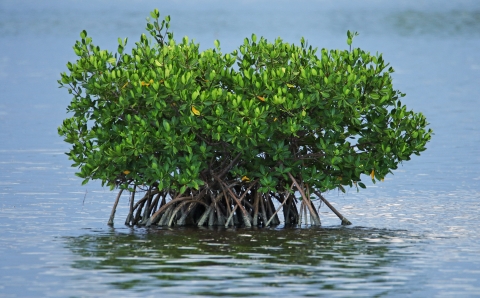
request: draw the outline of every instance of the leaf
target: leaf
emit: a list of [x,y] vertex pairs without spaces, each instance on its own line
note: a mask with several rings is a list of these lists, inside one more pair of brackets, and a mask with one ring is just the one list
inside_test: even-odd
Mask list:
[[286,83],[287,87],[291,88],[295,88],[295,85],[294,85],[287,83],[287,85]]
[[125,170],[124,169],[123,174],[127,175],[131,172],[129,170]]
[[265,101],[265,98],[261,96],[257,96],[257,98],[263,102]]
[[375,177],[374,169],[373,168],[370,174],[371,179],[373,180]]
[[180,194],[182,194],[186,191],[187,187],[186,185],[183,185],[180,190]]
[[199,96],[200,92],[197,90],[193,92],[192,95],[192,100],[197,100],[195,99]]
[[244,176],[240,179],[243,181],[249,182],[250,180],[250,178],[246,176]]
[[82,30],[81,34],[80,32],[80,37],[83,39],[85,39],[87,35],[87,31],[86,30]]
[[200,116],[200,111],[198,110],[193,106],[192,105],[191,110],[195,115]]
[[170,129],[170,125],[166,119],[163,120],[163,125],[166,131],[169,132],[171,128]]
[[116,62],[116,58],[112,57],[108,59],[107,62],[111,64],[114,64]]

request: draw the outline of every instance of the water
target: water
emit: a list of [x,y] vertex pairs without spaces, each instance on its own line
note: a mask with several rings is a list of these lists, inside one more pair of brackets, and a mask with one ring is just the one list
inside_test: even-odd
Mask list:
[[[480,296],[480,240],[478,224],[480,213],[480,134],[478,119],[480,108],[480,4],[475,1],[403,1],[399,3],[370,0],[354,3],[347,1],[301,1],[294,4],[287,1],[239,1],[232,3],[215,0],[187,3],[176,1],[3,1],[0,5],[0,297],[59,296],[172,296],[176,294],[242,296],[441,296]],[[172,16],[172,26],[177,38],[187,35],[201,43],[203,49],[213,46],[213,39],[219,39],[224,53],[232,50],[253,32],[271,39],[278,37],[297,43],[302,35],[315,47],[346,48],[346,30],[360,31],[353,45],[381,54],[396,69],[393,85],[408,95],[404,100],[408,107],[425,114],[435,132],[427,151],[403,165],[395,174],[359,193],[351,190],[346,194],[331,192],[325,195],[354,225],[346,227],[323,205],[320,210],[323,228],[221,229],[158,229],[128,228],[121,224],[127,213],[127,198],[123,197],[118,210],[114,229],[106,225],[115,195],[94,182],[82,187],[64,153],[68,148],[57,135],[56,128],[66,116],[65,109],[70,99],[66,90],[58,89],[56,82],[67,61],[75,59],[72,47],[81,30],[86,29],[97,45],[115,50],[117,37],[128,37],[131,45],[143,31],[145,18],[154,7]]]

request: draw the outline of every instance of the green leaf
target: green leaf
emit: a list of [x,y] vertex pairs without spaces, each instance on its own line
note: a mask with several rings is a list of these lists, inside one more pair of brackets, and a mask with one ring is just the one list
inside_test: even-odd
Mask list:
[[187,188],[187,186],[185,185],[183,185],[180,190],[180,194],[184,194]]
[[[146,31],[130,52],[125,54],[127,39],[118,39],[117,54],[94,45],[84,29],[80,35],[81,39],[73,45],[77,60],[69,63],[58,79],[59,86],[68,90],[68,115],[57,131],[70,146],[67,156],[78,169],[76,175],[87,181],[95,178],[107,186],[133,190],[134,185],[150,188],[159,193],[174,193],[180,190],[185,195],[208,205],[216,199],[211,194],[222,194],[224,190],[212,174],[217,174],[241,196],[251,185],[250,194],[272,192],[275,197],[288,192],[292,183],[289,173],[302,184],[323,192],[336,189],[346,192],[346,185],[366,188],[359,180],[362,174],[370,174],[375,168],[377,180],[397,168],[399,163],[424,150],[433,135],[423,115],[409,110],[400,101],[404,94],[394,88],[389,66],[380,54],[373,55],[358,48],[352,50],[351,45],[358,33],[348,30],[347,39],[350,50],[324,49],[317,50],[302,38],[298,44],[285,42],[279,38],[271,42],[253,34],[229,54],[221,54],[220,41],[215,40],[213,49],[200,50],[200,46],[184,38],[179,43],[173,38],[169,16],[159,23],[160,13],[156,9],[151,12]],[[227,199],[218,201],[224,211],[231,207]]]
[[170,125],[166,119],[163,120],[163,125],[166,131],[169,132],[170,132]]

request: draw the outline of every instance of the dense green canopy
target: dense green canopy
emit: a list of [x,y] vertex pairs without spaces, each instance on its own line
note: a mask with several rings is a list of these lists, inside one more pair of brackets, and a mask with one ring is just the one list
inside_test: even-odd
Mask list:
[[[231,207],[240,208],[246,218],[253,216],[257,197],[268,200],[275,196],[280,202],[294,201],[294,190],[302,191],[305,203],[310,200],[310,195],[338,188],[344,192],[344,186],[366,187],[361,182],[361,174],[370,175],[372,179],[382,179],[403,161],[423,151],[432,134],[423,115],[409,110],[399,100],[405,95],[392,88],[392,70],[380,55],[373,55],[358,48],[346,50],[318,50],[307,45],[303,39],[299,46],[276,40],[272,43],[253,35],[232,53],[222,55],[219,41],[215,41],[215,48],[201,52],[198,45],[185,38],[178,44],[169,30],[169,17],[159,23],[159,14],[156,9],[147,25],[150,38],[143,34],[130,53],[123,52],[128,40],[119,39],[117,54],[101,50],[84,31],[74,47],[79,60],[67,64],[70,73],[62,73],[60,83],[74,96],[67,110],[72,113],[58,131],[72,147],[68,154],[80,171],[76,174],[86,180],[97,179],[112,187],[131,188],[145,186],[145,202],[152,201],[154,192],[173,199],[189,196],[193,198],[195,206],[206,210],[220,200],[231,201]],[[355,34],[348,32],[349,46]],[[220,222],[220,210],[216,210],[216,222]],[[157,212],[152,209],[146,219]]]

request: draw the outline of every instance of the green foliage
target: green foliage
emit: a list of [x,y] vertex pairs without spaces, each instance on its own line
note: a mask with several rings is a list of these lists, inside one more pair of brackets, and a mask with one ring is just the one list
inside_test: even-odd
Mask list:
[[[155,10],[147,24],[148,35],[142,34],[130,53],[126,52],[127,39],[119,39],[117,53],[112,53],[95,46],[85,30],[73,48],[79,60],[66,64],[69,72],[61,74],[60,86],[68,88],[73,98],[67,110],[72,114],[59,128],[59,134],[73,147],[67,154],[79,171],[77,175],[86,180],[97,179],[112,187],[128,188],[134,185],[147,185],[179,194],[214,186],[215,176],[227,181],[239,181],[246,185],[257,180],[259,193],[280,193],[291,188],[290,173],[306,188],[323,192],[337,188],[344,191],[344,185],[365,187],[361,180],[361,174],[371,175],[373,179],[381,180],[402,162],[423,151],[432,134],[423,115],[409,110],[399,100],[405,94],[393,89],[391,74],[394,70],[383,59],[382,55],[373,55],[358,48],[347,50],[329,50],[312,48],[302,39],[299,46],[277,39],[273,42],[252,35],[234,52],[222,55],[219,41],[214,42],[214,48],[201,52],[198,45],[184,37],[181,42],[175,41],[169,29],[169,16],[159,22],[159,11]],[[356,33],[348,32],[347,41],[350,46]]]

